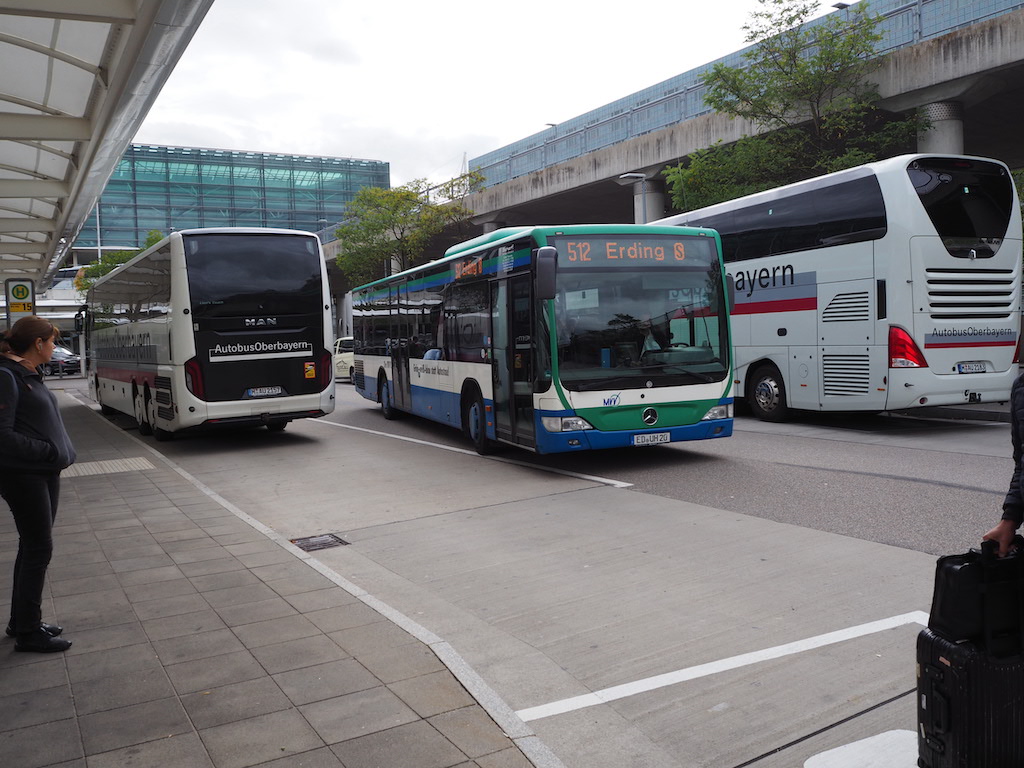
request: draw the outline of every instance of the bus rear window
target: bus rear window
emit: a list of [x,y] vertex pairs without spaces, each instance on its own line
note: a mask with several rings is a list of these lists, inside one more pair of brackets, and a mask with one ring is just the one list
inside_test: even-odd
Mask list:
[[295,235],[204,234],[184,237],[184,243],[193,313],[202,318],[300,314],[308,312],[310,306],[318,306],[322,291],[320,259],[316,239]]
[[1002,165],[985,161],[960,158],[924,158],[913,161],[907,168],[908,175],[935,229],[952,255],[968,257],[973,250],[975,258],[992,256],[1007,233],[1013,201],[1012,180]]

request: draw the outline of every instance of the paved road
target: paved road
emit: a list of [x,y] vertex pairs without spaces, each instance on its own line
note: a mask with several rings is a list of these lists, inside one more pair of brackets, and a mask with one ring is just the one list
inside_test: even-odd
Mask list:
[[[392,425],[342,389],[337,419],[292,424],[281,436],[261,431],[184,439],[158,448],[242,510],[289,538],[334,531],[351,544],[318,555],[331,568],[448,641],[571,768],[732,766],[790,767],[868,736],[913,729],[913,641],[929,603],[934,558],[930,554],[608,484],[580,476],[544,472],[518,464],[518,454],[487,460],[465,451],[456,434],[411,420]],[[436,447],[376,433],[391,431],[445,445]],[[719,443],[724,447],[760,439],[753,432]]]

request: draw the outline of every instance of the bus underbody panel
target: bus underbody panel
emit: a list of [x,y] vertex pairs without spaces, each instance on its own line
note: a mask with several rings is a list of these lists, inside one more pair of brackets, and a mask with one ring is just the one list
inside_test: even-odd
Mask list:
[[[929,369],[889,369],[889,389],[885,410],[901,410],[919,407],[976,403],[1008,402],[1011,387],[1017,375],[1017,365],[1001,372],[949,374],[937,376]],[[942,379],[937,385],[936,379]]]

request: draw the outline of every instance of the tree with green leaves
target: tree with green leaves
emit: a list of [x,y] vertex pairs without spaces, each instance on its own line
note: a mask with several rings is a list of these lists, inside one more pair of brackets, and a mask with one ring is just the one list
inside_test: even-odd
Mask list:
[[159,230],[150,230],[142,248],[102,252],[97,260],[83,268],[76,277],[74,281],[74,287],[84,293],[101,277],[163,239],[164,235]]
[[335,231],[341,245],[336,264],[354,284],[365,283],[408,268],[420,261],[431,239],[446,227],[469,218],[474,213],[463,204],[465,196],[481,187],[483,178],[479,173],[472,172],[437,186],[432,186],[423,178],[395,188],[362,187],[346,208],[346,221]]
[[704,80],[706,104],[721,113],[753,122],[762,132],[729,145],[720,143],[692,154],[685,163],[665,171],[674,206],[683,210],[690,210],[784,184],[851,167],[911,150],[917,133],[927,127],[919,115],[893,115],[874,106],[878,99],[877,87],[869,78],[882,62],[873,52],[880,38],[879,25],[883,17],[871,13],[865,0],[855,7],[810,23],[819,5],[818,0],[759,0],[761,9],[752,13],[752,21],[744,26],[747,43],[753,46],[745,55],[746,67],[714,65]]

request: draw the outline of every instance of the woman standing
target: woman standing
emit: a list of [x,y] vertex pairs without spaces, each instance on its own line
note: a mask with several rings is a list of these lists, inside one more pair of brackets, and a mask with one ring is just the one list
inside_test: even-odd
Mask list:
[[11,509],[19,536],[19,546],[14,569],[11,616],[6,635],[16,637],[15,650],[31,652],[61,652],[70,647],[72,642],[60,637],[62,627],[41,622],[41,604],[46,571],[52,555],[52,527],[57,512],[61,471],[75,461],[75,452],[63,424],[55,397],[46,387],[37,368],[50,361],[59,332],[50,322],[35,316],[27,316],[17,321],[0,342],[0,494]]

